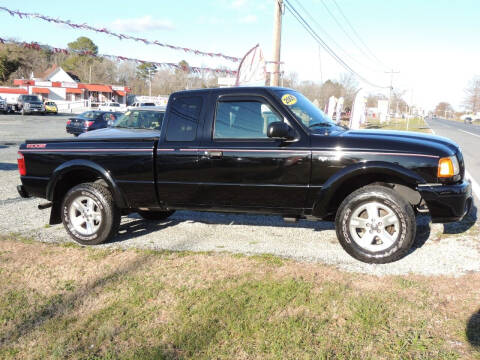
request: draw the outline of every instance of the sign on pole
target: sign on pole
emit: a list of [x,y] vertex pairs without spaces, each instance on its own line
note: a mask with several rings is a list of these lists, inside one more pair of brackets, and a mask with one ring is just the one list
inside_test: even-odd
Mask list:
[[365,122],[365,112],[366,98],[363,89],[358,90],[354,100],[352,112],[350,120],[350,129],[360,129],[360,125]]

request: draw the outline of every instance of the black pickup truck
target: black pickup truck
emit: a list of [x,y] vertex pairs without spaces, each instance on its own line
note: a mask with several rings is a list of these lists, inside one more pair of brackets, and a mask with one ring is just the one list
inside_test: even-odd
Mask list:
[[[22,197],[34,196],[49,200],[41,208],[51,207],[50,224],[62,223],[73,239],[82,244],[97,244],[107,241],[116,235],[122,215],[137,212],[145,219],[161,221],[178,209],[231,212],[279,214],[289,222],[305,218],[335,221],[337,235],[341,245],[352,256],[364,262],[383,263],[394,261],[405,255],[416,238],[416,212],[429,212],[433,222],[451,222],[461,220],[472,205],[471,184],[464,179],[464,161],[459,147],[448,139],[432,135],[404,132],[359,130],[354,131],[338,126],[301,94],[287,88],[242,87],[234,88],[181,91],[171,95],[163,122],[153,129],[127,128],[121,124],[135,123],[123,117],[117,120],[113,128],[97,130],[74,139],[28,140],[19,147],[18,161],[22,184],[17,187]],[[123,116],[135,117],[133,110]]]

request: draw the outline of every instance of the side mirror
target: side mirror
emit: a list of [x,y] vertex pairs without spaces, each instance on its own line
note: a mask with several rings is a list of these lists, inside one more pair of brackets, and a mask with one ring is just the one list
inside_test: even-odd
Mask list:
[[290,140],[294,139],[295,135],[294,130],[287,124],[284,122],[278,121],[269,124],[267,130],[267,136],[271,138],[277,138],[286,140]]

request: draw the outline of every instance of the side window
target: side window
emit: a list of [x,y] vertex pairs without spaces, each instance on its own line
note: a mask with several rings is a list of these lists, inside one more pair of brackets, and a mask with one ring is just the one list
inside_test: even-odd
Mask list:
[[202,98],[199,96],[195,96],[191,97],[181,97],[174,99],[170,105],[166,135],[166,141],[192,141],[195,139],[202,103]]
[[269,105],[259,101],[220,101],[217,105],[215,120],[214,139],[256,139],[267,138],[267,128],[270,123],[283,120],[275,111],[271,109]]

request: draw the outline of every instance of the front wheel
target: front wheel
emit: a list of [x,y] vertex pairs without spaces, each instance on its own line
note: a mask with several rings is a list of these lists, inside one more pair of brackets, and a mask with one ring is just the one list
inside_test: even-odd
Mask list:
[[406,255],[415,240],[416,230],[416,220],[412,206],[390,188],[378,185],[369,185],[355,191],[344,199],[337,212],[335,222],[337,236],[343,248],[353,257],[363,262],[370,263],[387,263],[395,261]]
[[117,234],[120,223],[120,211],[115,205],[112,195],[108,188],[98,183],[84,183],[74,187],[68,191],[63,200],[61,216],[65,228],[71,237],[77,242],[83,245],[96,245],[107,241]]

